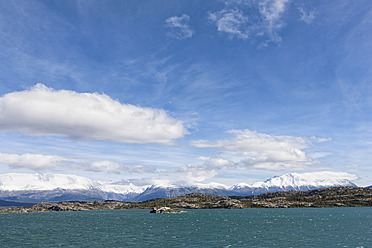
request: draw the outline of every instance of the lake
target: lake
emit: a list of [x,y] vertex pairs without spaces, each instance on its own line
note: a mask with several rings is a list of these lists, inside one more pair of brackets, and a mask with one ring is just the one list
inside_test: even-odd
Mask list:
[[16,214],[0,214],[0,247],[128,247],[290,247],[372,247],[372,207],[365,208],[310,208],[288,209],[224,209],[202,210],[188,210],[184,213],[176,214],[150,214],[148,210],[116,210],[73,212],[59,212]]

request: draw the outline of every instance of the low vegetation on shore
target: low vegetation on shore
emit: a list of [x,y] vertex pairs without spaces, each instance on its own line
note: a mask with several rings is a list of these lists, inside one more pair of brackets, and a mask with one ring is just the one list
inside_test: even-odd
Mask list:
[[287,191],[268,193],[253,196],[241,197],[229,197],[197,193],[189,194],[180,197],[156,199],[142,202],[124,202],[108,200],[106,201],[90,201],[86,202],[78,201],[73,201],[53,203],[40,203],[30,207],[17,207],[0,209],[0,213],[19,213],[42,212],[65,211],[83,211],[96,210],[119,209],[150,209],[162,206],[167,206],[173,209],[202,209],[225,208],[229,209],[252,208],[292,208],[315,207],[372,207],[372,188],[346,187],[335,187],[305,191]]

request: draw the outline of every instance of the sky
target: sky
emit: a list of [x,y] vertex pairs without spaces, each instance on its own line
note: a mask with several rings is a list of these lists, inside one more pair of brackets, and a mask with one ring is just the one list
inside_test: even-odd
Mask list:
[[215,182],[230,185],[243,182],[252,183],[290,172],[334,171],[347,172],[357,176],[356,184],[362,186],[372,185],[372,2],[368,0],[353,1],[235,0],[144,0],[140,1],[118,0],[16,0],[12,1],[0,0],[0,173],[54,173],[84,176],[94,180],[130,183],[141,185],[156,183],[190,184]]

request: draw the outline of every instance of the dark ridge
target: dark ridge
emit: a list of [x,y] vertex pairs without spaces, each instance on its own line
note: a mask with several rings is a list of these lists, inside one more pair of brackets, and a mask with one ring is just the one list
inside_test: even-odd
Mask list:
[[151,209],[157,207],[167,206],[173,209],[209,209],[222,208],[229,209],[252,208],[297,208],[320,207],[372,207],[372,189],[359,187],[334,187],[304,191],[284,191],[268,193],[253,196],[241,197],[231,197],[214,195],[210,195],[202,193],[193,193],[184,195],[179,197],[154,199],[140,202],[125,202],[112,200],[100,201],[67,201],[55,203],[40,203],[31,207],[0,209],[0,213],[16,213],[66,211],[82,211],[95,210],[118,209]]
[[27,207],[32,206],[37,203],[32,203],[16,202],[10,201],[0,200],[0,207]]

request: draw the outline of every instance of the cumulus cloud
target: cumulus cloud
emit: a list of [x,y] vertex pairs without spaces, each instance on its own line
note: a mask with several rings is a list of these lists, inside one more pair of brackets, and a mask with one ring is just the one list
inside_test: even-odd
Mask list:
[[17,131],[29,135],[36,136],[59,135],[65,136],[72,139],[93,140],[104,140],[116,142],[137,143],[152,143],[168,145],[174,144],[175,140],[184,136],[188,132],[181,121],[177,120],[167,115],[166,111],[161,109],[145,108],[128,104],[123,104],[110,98],[110,97],[104,94],[92,93],[82,93],[66,90],[56,90],[47,87],[41,84],[37,84],[32,88],[28,90],[6,94],[0,98],[0,130],[7,131]]
[[174,181],[171,182],[170,180],[162,178],[133,178],[131,179],[124,179],[117,182],[112,183],[118,185],[128,185],[143,186],[148,187],[152,185],[167,187],[171,187],[175,186]]
[[120,164],[112,161],[94,161],[94,162],[87,166],[86,167],[87,170],[96,172],[100,172],[104,171],[109,172],[118,172],[119,168],[120,168]]
[[200,182],[204,181],[208,179],[212,178],[218,174],[217,169],[207,165],[185,165],[178,171],[182,173],[182,181],[189,183]]
[[226,159],[215,157],[199,157],[198,159],[204,162],[204,165],[210,168],[219,169],[219,168],[234,167],[234,163],[231,161]]
[[184,14],[180,17],[176,16],[171,17],[166,20],[166,25],[169,29],[168,35],[171,37],[182,40],[183,39],[191,38],[193,34],[193,31],[189,25],[190,18],[188,15]]
[[27,153],[22,155],[14,154],[0,153],[0,163],[8,164],[12,168],[24,168],[37,171],[48,169],[52,169],[58,166],[62,166],[72,160],[65,157],[52,155],[32,154]]
[[181,184],[186,182],[192,184],[198,182],[202,182],[206,180],[210,179],[216,176],[223,169],[236,167],[233,162],[226,159],[221,158],[217,157],[199,157],[198,160],[202,162],[202,164],[194,165],[191,164],[185,165],[178,170],[181,174]]
[[0,163],[6,164],[10,167],[14,169],[26,169],[33,170],[39,172],[41,171],[52,170],[58,167],[63,167],[76,170],[81,170],[97,172],[104,172],[120,174],[120,173],[124,172],[128,174],[142,174],[154,172],[156,170],[154,167],[141,165],[125,165],[112,161],[107,160],[97,161],[92,161],[88,159],[66,157],[62,156],[53,155],[33,154],[28,153],[24,154],[16,154],[0,153]]
[[[289,0],[254,0],[252,1],[225,1],[225,8],[217,12],[209,13],[208,19],[217,26],[218,31],[228,34],[230,37],[242,39],[246,39],[258,37],[263,37],[267,39],[267,41],[280,42],[280,37],[277,33],[284,24],[282,18],[288,4]],[[233,9],[232,5],[236,6]]]
[[[225,153],[222,155],[228,157],[223,163],[230,167],[232,163],[238,167],[247,167],[256,169],[271,170],[276,171],[305,169],[305,168],[318,162],[318,161],[306,154],[305,149],[309,147],[312,139],[302,137],[284,136],[276,136],[255,132],[257,131],[245,130],[231,130],[227,132],[233,136],[233,138],[215,141],[199,140],[191,142],[191,145],[200,148],[206,148],[211,147],[218,148]],[[214,163],[217,167],[222,163],[218,160],[213,161],[209,159],[207,163]]]
[[315,15],[314,11],[310,11],[307,13],[305,9],[300,7],[299,6],[298,11],[299,11],[301,16],[300,15],[300,20],[308,24],[312,23],[313,19],[314,21]]
[[156,184],[157,180],[152,178],[138,178],[134,179],[124,179],[119,182],[116,182],[125,185],[129,184],[133,184],[139,186],[144,186]]

